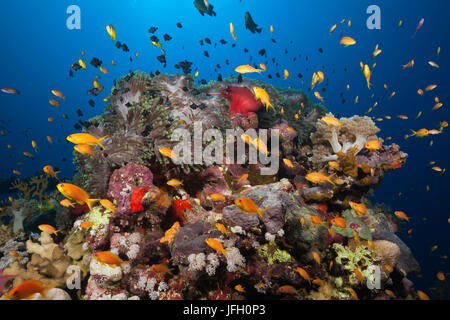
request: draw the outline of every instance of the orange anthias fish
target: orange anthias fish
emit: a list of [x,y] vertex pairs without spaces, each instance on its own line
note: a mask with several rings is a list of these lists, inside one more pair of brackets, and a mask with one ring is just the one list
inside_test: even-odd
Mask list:
[[225,257],[226,259],[226,252],[228,252],[231,250],[225,250],[221,242],[220,243],[217,239],[211,238],[206,238],[205,240],[206,244],[216,251],[222,253]]
[[390,290],[386,289],[385,292],[387,295],[394,299],[396,299],[396,295]]
[[366,210],[367,210],[365,205],[361,203],[357,203],[352,201],[349,201],[349,204],[352,209],[355,210],[358,215],[363,216],[366,214]]
[[297,267],[297,268],[293,270],[301,275],[300,276],[306,280],[310,283],[311,283],[311,279],[308,273],[307,272],[307,271],[300,267]]
[[396,211],[394,212],[395,216],[396,216],[400,219],[405,220],[409,222],[410,217],[406,217],[408,216],[404,213],[406,212],[400,211]]
[[257,69],[248,64],[244,65],[241,65],[235,68],[235,71],[242,74],[249,73],[253,73],[255,72],[260,73],[264,70],[260,69]]
[[345,46],[346,47],[356,44],[356,40],[352,39],[354,38],[348,37],[344,37],[340,40],[340,44]]
[[271,208],[262,209],[257,206],[251,199],[246,197],[241,197],[243,198],[237,198],[235,201],[236,206],[246,213],[253,215],[257,213],[260,217],[264,220],[263,214],[261,213]]
[[229,233],[230,233],[223,224],[219,223],[216,223],[216,226],[219,231],[223,234],[227,235],[227,237]]
[[298,291],[293,287],[289,285],[286,285],[279,287],[277,291],[278,293],[291,294],[295,295],[298,294]]
[[80,226],[81,228],[86,229],[91,227],[95,224],[93,222],[89,221],[85,221],[81,223]]
[[75,207],[74,203],[70,202],[70,200],[66,199],[62,199],[64,200],[60,201],[60,204],[65,207]]
[[95,156],[95,152],[97,152],[97,150],[94,150],[90,145],[84,144],[79,144],[74,146],[74,150],[80,153],[81,154],[87,154],[93,156]]
[[110,210],[114,213],[117,208],[115,208],[115,207],[111,201],[107,199],[102,199],[99,201],[102,206],[106,209]]
[[324,221],[322,221],[320,217],[316,216],[312,216],[310,217],[310,221],[313,225],[318,226],[316,225],[321,225],[326,226]]
[[164,236],[165,237],[161,238],[160,243],[162,243],[166,242],[169,244],[171,244],[177,232],[179,231],[180,227],[181,227],[179,222],[178,221],[174,223],[171,228],[166,231]]
[[350,288],[349,289],[350,293],[353,299],[355,300],[359,300],[359,299],[354,289]]
[[342,126],[342,123],[336,118],[332,116],[325,116],[320,119],[321,120],[327,124],[329,125],[338,127]]
[[58,176],[57,178],[57,173],[59,173],[59,171],[55,172],[52,166],[50,165],[48,165],[43,168],[44,173],[48,174],[47,175],[59,180]]
[[7,298],[11,300],[15,300],[28,299],[32,298],[35,294],[40,293],[44,298],[48,300],[47,296],[46,294],[48,290],[57,286],[57,284],[47,285],[49,286],[44,286],[42,282],[38,280],[28,280],[17,286],[7,293]]
[[357,276],[361,283],[361,285],[363,284],[364,280],[362,273],[357,269],[354,269],[355,275]]
[[371,140],[365,144],[365,148],[369,150],[380,150],[382,147],[382,145],[379,140]]
[[417,294],[418,294],[420,300],[430,300],[429,296],[423,292],[419,290],[417,290]]
[[96,252],[93,254],[94,258],[102,264],[106,264],[111,267],[113,268],[117,266],[118,266],[123,270],[124,270],[122,264],[127,263],[127,261],[125,261],[121,260],[118,256],[109,251],[99,251],[101,252]]
[[247,180],[248,176],[249,175],[245,173],[245,174],[242,175],[237,181],[238,184],[246,180]]
[[65,96],[63,95],[61,91],[54,89],[50,91],[52,92],[52,94],[64,100],[65,100]]
[[170,158],[171,159],[177,160],[176,159],[178,158],[176,154],[169,148],[165,148],[166,147],[162,148],[159,148],[158,151],[163,155]]
[[42,224],[37,227],[41,230],[41,231],[46,232],[50,234],[53,234],[57,235],[58,232],[62,230],[56,230],[53,226],[46,224]]
[[214,193],[209,195],[209,198],[214,201],[225,201],[226,199],[227,198],[223,195],[219,193]]
[[239,284],[235,286],[234,289],[239,292],[244,293],[245,293],[245,290],[241,284]]
[[411,61],[404,65],[402,65],[403,70],[404,69],[408,68],[412,68],[414,65],[414,60],[411,60]]
[[445,281],[446,279],[446,278],[443,272],[438,272],[437,274],[437,278],[441,281]]
[[319,266],[320,266],[321,262],[321,261],[320,257],[318,253],[314,251],[312,251],[312,254],[315,261],[316,261]]
[[327,176],[322,173],[318,172],[311,172],[313,173],[308,173],[305,177],[305,179],[313,183],[320,183],[329,182],[334,185],[334,183],[330,178],[336,174],[334,173],[327,177]]
[[99,139],[94,136],[90,134],[84,133],[75,133],[77,134],[72,134],[70,135],[66,138],[68,141],[77,145],[97,145],[104,149],[103,145],[100,143],[108,136],[105,136]]
[[340,217],[336,217],[331,220],[331,224],[337,227],[338,229],[343,230],[346,228],[346,220],[344,218]]
[[72,184],[65,183],[61,183],[57,185],[57,189],[67,198],[77,202],[79,204],[87,204],[90,210],[92,210],[92,203],[100,200],[98,199],[90,199],[90,197],[87,192],[80,188]]
[[159,275],[164,275],[168,273],[168,274],[172,275],[172,273],[173,269],[169,268],[166,264],[157,264],[155,265],[151,265],[153,266],[149,269],[152,271],[158,274]]

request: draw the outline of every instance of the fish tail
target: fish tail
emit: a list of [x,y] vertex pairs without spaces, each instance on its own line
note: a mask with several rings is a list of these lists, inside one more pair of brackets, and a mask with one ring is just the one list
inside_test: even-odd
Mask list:
[[88,199],[86,203],[91,211],[92,211],[92,203],[99,201],[101,200],[99,199]]
[[107,135],[103,137],[99,139],[98,139],[97,143],[103,150],[104,148],[104,147],[100,142],[104,140],[104,139],[108,137],[108,135]]
[[47,286],[46,286],[39,292],[45,300],[49,300],[48,296],[47,295],[48,291],[53,288],[58,286],[58,284],[52,284]]

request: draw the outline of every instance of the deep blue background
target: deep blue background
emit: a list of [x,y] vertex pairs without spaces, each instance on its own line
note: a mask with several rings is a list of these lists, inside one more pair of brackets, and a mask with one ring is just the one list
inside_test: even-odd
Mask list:
[[[393,210],[403,210],[414,219],[398,234],[410,247],[423,268],[423,278],[413,278],[417,288],[427,291],[434,285],[437,271],[449,272],[448,260],[441,257],[449,254],[448,177],[431,170],[428,162],[434,159],[441,168],[449,166],[448,133],[422,139],[412,138],[405,141],[403,137],[410,129],[437,128],[440,121],[449,120],[446,102],[450,101],[448,74],[449,30],[448,16],[450,1],[361,1],[293,1],[242,0],[212,1],[217,17],[201,16],[190,0],[158,1],[139,0],[131,1],[62,1],[3,0],[0,15],[0,87],[18,88],[21,92],[20,96],[0,94],[1,118],[6,137],[0,136],[1,163],[0,178],[5,179],[12,176],[12,169],[19,169],[24,177],[31,176],[48,164],[60,168],[62,177],[73,176],[72,145],[64,140],[67,135],[77,131],[72,127],[78,119],[76,109],[81,108],[85,120],[102,112],[105,105],[102,99],[109,91],[115,78],[125,75],[130,70],[177,72],[173,65],[184,59],[194,62],[193,69],[199,69],[199,79],[216,79],[215,66],[218,62],[223,67],[219,71],[224,77],[235,74],[233,70],[238,65],[248,63],[251,54],[254,62],[266,62],[257,52],[265,47],[268,57],[268,73],[282,72],[286,67],[291,75],[286,81],[276,78],[269,80],[265,74],[251,76],[274,84],[303,88],[297,73],[303,73],[305,84],[304,90],[308,89],[312,74],[323,66],[329,85],[326,92],[321,92],[327,107],[334,113],[342,116],[363,115],[377,100],[379,105],[370,115],[378,117],[391,114],[392,118],[378,123],[383,138],[391,136],[410,157],[403,169],[387,173],[384,183],[375,191],[374,202],[386,202]],[[76,71],[73,79],[68,76],[70,65],[80,58],[81,50],[85,50],[87,63],[95,56],[101,59],[110,74],[104,75],[90,65],[86,71]],[[377,42],[383,52],[374,60],[378,63],[372,75],[373,89],[369,91],[360,72],[359,61],[372,64],[371,55]],[[66,25],[66,9],[72,3],[81,7],[82,30],[67,30]],[[157,34],[164,44],[168,65],[166,69],[155,59],[161,51],[150,43],[148,30],[151,25],[159,27]],[[366,25],[366,8],[373,3],[381,7],[381,30],[367,30]],[[102,75],[100,81],[105,87],[104,94],[94,99],[97,107],[93,108],[86,103],[91,97],[87,93],[96,74]],[[132,52],[126,53],[116,48],[104,29],[111,22],[117,31],[117,40],[127,44]],[[254,20],[263,28],[262,34],[252,34],[244,27],[244,13],[250,11]],[[60,89],[68,97],[59,109],[49,105],[48,100],[52,98],[51,89]],[[346,48],[339,46],[340,30],[357,40],[357,45]],[[34,160],[23,157],[23,151],[32,152],[31,139],[38,141],[39,153]],[[198,41],[206,37],[217,43],[222,38],[228,41],[227,45],[218,44],[216,49],[206,43],[202,48]],[[330,36],[329,28],[344,18],[351,19],[353,27],[347,28],[347,21]],[[232,49],[228,22],[234,22],[237,47]],[[440,86],[421,97],[415,91],[433,83]],[[431,112],[435,95],[444,103],[444,108]],[[421,17],[426,23],[415,38],[411,38]],[[416,64],[413,69],[402,70],[401,66],[413,58]],[[276,44],[270,41],[269,27],[274,24]],[[442,67],[434,70],[426,63],[431,59]],[[173,41],[162,41],[163,33],[171,34]],[[55,142],[51,147],[45,138],[51,135]],[[398,114],[409,115],[409,120],[397,119]],[[437,57],[436,50],[439,44],[442,48],[441,57]],[[439,249],[430,254],[430,246],[439,245]],[[274,66],[270,60],[275,56],[280,66]],[[401,18],[405,22],[400,30],[396,25]],[[342,91],[347,103],[342,104],[339,95]],[[388,101],[388,95],[396,90],[396,96]],[[54,123],[46,122],[49,116],[56,118]],[[414,229],[410,238],[405,231],[410,228]],[[128,60],[138,51],[139,59]],[[360,104],[354,105],[354,99],[358,94]],[[210,53],[210,59],[203,55],[204,49]],[[182,22],[183,29],[176,28],[177,22]],[[70,120],[62,119],[62,113],[66,113]],[[14,150],[7,149],[6,144],[13,144]],[[420,109],[424,115],[415,120]],[[117,62],[116,68],[111,65],[112,58]],[[385,82],[389,87],[388,92],[382,87]],[[24,161],[23,167],[15,164],[19,161]],[[225,59],[230,59],[230,66],[225,65]],[[431,187],[430,193],[425,191],[426,185]]]

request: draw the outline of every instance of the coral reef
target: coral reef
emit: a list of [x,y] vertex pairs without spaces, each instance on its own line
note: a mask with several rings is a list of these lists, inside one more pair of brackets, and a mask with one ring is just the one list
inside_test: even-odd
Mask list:
[[[50,299],[122,300],[219,299],[352,299],[353,291],[361,299],[383,299],[387,296],[380,290],[367,290],[365,282],[375,284],[377,268],[382,269],[381,287],[396,288],[396,297],[405,299],[412,294],[412,284],[406,277],[408,273],[419,272],[420,268],[406,244],[398,237],[388,208],[370,203],[366,198],[371,190],[380,184],[386,172],[401,168],[408,156],[394,144],[374,150],[365,148],[366,142],[377,139],[378,129],[369,117],[339,118],[340,126],[331,126],[321,119],[324,115],[333,116],[321,105],[313,105],[305,93],[287,88],[277,88],[262,82],[241,77],[224,79],[196,87],[193,75],[188,74],[191,65],[186,61],[178,64],[187,74],[179,75],[131,73],[118,80],[107,98],[108,104],[102,114],[88,121],[83,130],[97,137],[104,137],[104,149],[96,150],[96,157],[75,153],[75,161],[78,171],[72,182],[83,188],[94,199],[108,199],[115,207],[109,209],[99,204],[89,208],[80,202],[73,208],[62,208],[56,203],[53,214],[61,234],[41,233],[38,243],[35,235],[14,238],[15,232],[24,229],[23,222],[29,216],[29,226],[46,222],[38,207],[38,201],[47,200],[41,191],[46,189],[45,180],[37,178],[28,183],[17,181],[13,187],[23,193],[23,197],[6,205],[5,213],[14,218],[13,227],[1,227],[5,241],[0,249],[0,265],[6,275],[15,275],[14,286],[31,279],[61,286],[48,295]],[[264,176],[259,169],[267,168],[268,163],[249,163],[246,151],[243,163],[187,163],[163,154],[159,149],[172,150],[178,141],[170,139],[176,129],[186,129],[182,138],[188,139],[211,128],[218,128],[223,137],[230,128],[280,133],[280,171]],[[82,288],[75,293],[65,289],[69,265],[80,268]],[[266,91],[274,108],[266,109],[251,91],[257,86]],[[314,182],[304,177],[311,173],[318,173],[330,178],[325,182]],[[365,213],[360,215],[350,207],[351,200],[365,205]],[[16,261],[9,251],[17,251],[21,261]],[[100,252],[108,254],[108,261],[101,261]],[[295,295],[286,290],[286,285],[295,288]],[[337,218],[346,222],[344,226],[335,223]],[[203,140],[201,145],[189,148],[207,147]],[[246,205],[235,201],[243,198]],[[268,139],[267,148],[274,142]],[[237,150],[237,142],[231,145]]]

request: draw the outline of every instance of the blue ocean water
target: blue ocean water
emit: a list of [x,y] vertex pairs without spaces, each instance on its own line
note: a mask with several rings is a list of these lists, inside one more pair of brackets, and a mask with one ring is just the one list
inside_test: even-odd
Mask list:
[[[42,167],[50,163],[61,171],[61,177],[72,177],[75,168],[72,162],[72,146],[64,138],[77,130],[73,126],[79,119],[86,120],[102,112],[105,105],[101,96],[94,98],[87,93],[98,70],[92,67],[69,78],[70,65],[77,61],[84,49],[87,62],[94,57],[101,59],[109,72],[99,79],[108,94],[115,80],[131,70],[177,72],[174,65],[185,59],[193,62],[193,69],[199,71],[199,79],[213,80],[217,79],[216,64],[222,66],[218,71],[225,77],[235,74],[234,69],[239,64],[266,62],[270,74],[288,69],[291,76],[285,81],[279,78],[268,79],[265,73],[250,76],[277,85],[303,89],[314,99],[308,88],[313,71],[323,70],[329,83],[322,95],[329,111],[342,116],[363,115],[376,101],[380,104],[369,115],[379,117],[390,115],[393,119],[377,122],[383,138],[390,136],[409,156],[407,164],[399,170],[389,172],[371,200],[385,203],[395,210],[405,211],[412,219],[398,234],[411,249],[422,268],[422,278],[412,277],[417,288],[427,291],[434,286],[437,271],[449,272],[449,242],[448,175],[432,171],[428,162],[433,161],[442,168],[449,167],[448,132],[432,137],[403,139],[404,135],[421,128],[436,129],[441,121],[449,121],[446,102],[450,101],[450,83],[447,76],[450,27],[447,22],[450,5],[447,1],[378,1],[286,0],[282,1],[244,0],[211,1],[217,16],[201,16],[191,0],[159,1],[155,0],[63,1],[3,0],[0,15],[0,36],[2,43],[0,54],[0,87],[18,88],[20,96],[0,94],[1,128],[6,134],[0,137],[1,162],[0,177],[3,181],[13,176],[12,169],[20,170],[23,178],[42,172]],[[372,77],[373,89],[369,91],[359,68],[360,60],[372,66],[371,55],[377,43],[383,51],[375,60],[377,64]],[[150,41],[149,26],[158,26],[157,36],[168,34],[174,39],[163,43],[167,61],[166,69],[155,58],[162,53]],[[79,5],[81,12],[81,30],[69,30],[66,25],[68,6]],[[366,8],[377,4],[381,10],[381,30],[368,30]],[[117,40],[126,43],[131,50],[127,53],[117,50],[104,28],[112,23],[117,31]],[[254,35],[245,29],[244,14],[248,11],[263,31]],[[58,109],[50,105],[47,100],[54,98],[50,89],[59,89],[67,98]],[[339,45],[340,32],[357,40],[357,45],[345,48]],[[40,148],[34,160],[22,156],[24,151],[32,152],[31,140],[35,140]],[[200,45],[199,40],[209,37],[213,44],[221,39],[228,41],[228,45]],[[430,84],[438,84],[436,89],[420,97],[416,91]],[[344,18],[352,20],[352,27],[348,28],[347,21],[330,34],[330,27]],[[231,49],[233,41],[229,32],[229,22],[235,25],[236,47]],[[444,105],[441,109],[431,112],[436,95]],[[411,38],[421,17],[426,20],[414,39]],[[403,71],[401,65],[415,59],[415,67]],[[437,62],[441,68],[432,68],[426,63],[431,60]],[[264,48],[267,53],[267,61],[257,52]],[[273,44],[269,30],[269,25],[274,25]],[[45,136],[52,136],[55,144],[49,145]],[[408,115],[408,121],[397,118],[399,114]],[[397,92],[394,98],[387,100],[391,91]],[[94,108],[87,103],[92,98],[96,104]],[[54,117],[55,123],[48,123],[47,117]],[[436,53],[438,45],[442,48],[439,58]],[[398,21],[403,19],[403,27],[397,28]],[[77,108],[83,112],[82,118],[77,116]],[[438,249],[432,253],[430,248],[438,244]],[[277,67],[271,62],[272,57],[276,57]],[[419,119],[415,119],[420,110],[424,112]],[[355,96],[359,96],[359,104],[354,104]],[[110,65],[113,58],[118,66]],[[18,160],[25,163],[21,166],[17,165]],[[209,58],[202,53],[207,49]],[[9,143],[14,149],[6,149]],[[406,232],[412,227],[412,235]],[[61,117],[64,112],[69,119]],[[179,21],[183,28],[176,26]]]

